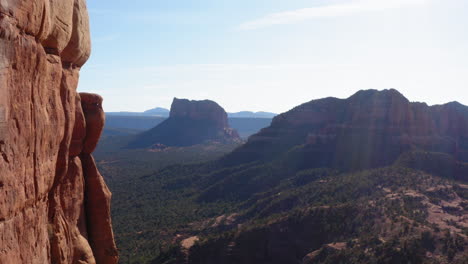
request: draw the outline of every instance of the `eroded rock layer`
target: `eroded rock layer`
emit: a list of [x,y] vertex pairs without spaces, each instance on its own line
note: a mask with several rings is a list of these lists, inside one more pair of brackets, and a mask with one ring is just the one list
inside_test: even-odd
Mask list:
[[171,118],[186,118],[194,120],[209,120],[217,127],[221,129],[229,127],[228,122],[227,114],[223,108],[214,101],[207,100],[199,101],[183,99],[174,98],[173,102],[171,106],[170,115]]
[[[363,90],[346,99],[326,98],[308,102],[274,118],[271,125],[249,139],[247,143],[225,159],[229,162],[234,163],[250,162],[263,159],[267,160],[273,158],[294,146],[300,146],[289,154],[299,168],[312,167],[333,167],[345,170],[355,170],[379,167],[391,165],[403,153],[411,151],[421,151],[447,154],[457,162],[468,162],[468,107],[455,102],[442,105],[430,106],[424,103],[412,103],[395,89],[381,91],[373,90]],[[467,178],[461,173],[455,173],[454,178]]]
[[163,146],[176,146],[181,147],[194,145],[204,143],[208,141],[228,143],[240,141],[240,138],[236,130],[230,128],[226,111],[214,101],[207,100],[199,101],[175,98],[171,106],[170,117],[154,128],[141,134],[135,140],[129,144],[129,148],[145,148],[149,147],[156,148],[160,148]]
[[100,97],[83,94],[83,101],[77,91],[79,71],[90,55],[89,22],[85,0],[1,0],[0,5],[0,246],[0,263],[117,263],[118,258],[112,232],[109,210],[110,194],[100,174],[96,171],[90,154],[94,149],[101,132],[104,121]]

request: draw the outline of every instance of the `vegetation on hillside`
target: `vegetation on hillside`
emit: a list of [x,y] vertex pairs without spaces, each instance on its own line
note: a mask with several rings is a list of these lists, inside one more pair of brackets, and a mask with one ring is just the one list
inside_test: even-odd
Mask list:
[[[220,160],[198,163],[219,157],[233,149],[234,145],[201,146],[190,148],[176,148],[154,153],[142,150],[101,157],[99,165],[114,194],[113,207],[113,218],[117,241],[121,251],[121,263],[184,263],[188,257],[190,263],[277,263],[271,259],[286,260],[274,254],[279,251],[286,258],[297,260],[314,251],[318,256],[313,263],[337,263],[347,259],[351,263],[396,263],[400,261],[411,261],[415,263],[428,263],[427,247],[433,247],[434,262],[460,261],[466,252],[468,228],[459,216],[466,215],[468,186],[430,173],[403,167],[404,156],[392,167],[352,172],[343,172],[329,168],[300,169],[288,165],[291,160],[287,155],[267,163],[255,163],[227,166]],[[179,247],[182,240],[196,235],[200,239],[190,251]],[[281,244],[285,237],[290,239],[287,253],[278,249],[275,243]],[[326,245],[334,243],[346,243],[346,248],[337,250]],[[434,208],[443,210],[444,215],[440,216],[434,213]],[[283,234],[281,230],[285,225],[289,231]],[[264,256],[251,259],[261,251]],[[291,257],[290,250],[298,254]],[[192,163],[185,166],[176,163]],[[453,220],[444,222],[443,217]]]

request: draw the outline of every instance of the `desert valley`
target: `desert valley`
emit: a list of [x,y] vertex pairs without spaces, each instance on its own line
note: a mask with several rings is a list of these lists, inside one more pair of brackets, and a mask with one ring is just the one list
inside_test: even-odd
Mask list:
[[468,105],[465,50],[468,41],[463,38],[466,7],[457,1],[417,0],[347,0],[307,2],[302,0],[280,1],[169,1],[143,0],[137,4],[126,1],[46,0],[0,0],[0,264],[403,264],[468,264]]

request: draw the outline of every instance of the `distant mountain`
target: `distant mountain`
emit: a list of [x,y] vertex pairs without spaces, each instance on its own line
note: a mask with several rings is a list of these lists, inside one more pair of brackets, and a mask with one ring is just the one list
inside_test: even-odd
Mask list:
[[158,125],[166,119],[166,117],[154,116],[128,116],[112,115],[106,114],[106,120],[105,129],[127,129],[142,132],[153,128]]
[[123,111],[121,112],[105,112],[106,116],[142,116],[145,115],[141,112],[129,112]]
[[232,113],[228,113],[228,117],[233,118],[272,118],[276,116],[278,114],[267,112],[261,112],[263,111],[258,112],[244,111],[240,111],[242,112]]
[[270,118],[228,118],[229,125],[238,132],[240,136],[244,139],[246,139],[252,135],[257,133],[262,129],[269,126],[271,123],[272,119]]
[[169,118],[154,128],[141,134],[127,146],[130,148],[146,148],[154,145],[177,146],[189,146],[202,143],[206,141],[218,141],[223,142],[236,141],[240,140],[238,133],[228,125],[228,121],[227,114],[223,108],[216,103],[208,100],[200,101],[191,101],[184,99],[179,99],[175,98],[172,104]]
[[[170,111],[165,108],[158,107],[142,112],[130,112],[126,111],[120,112],[106,112],[106,115],[113,116],[152,116],[169,117]],[[228,117],[231,118],[270,118],[270,119],[276,116],[278,114],[273,113],[260,111],[261,112],[242,111],[241,112],[233,113],[228,113]]]
[[[154,116],[123,116],[106,114],[106,122],[103,134],[104,136],[109,135],[124,135],[137,134],[153,128],[158,125],[166,119],[166,117]],[[258,132],[262,129],[270,125],[272,118],[228,118],[229,126],[236,130],[242,138],[246,139],[250,136]]]
[[143,112],[130,112],[126,111],[118,112],[106,112],[106,115],[111,116],[151,116],[168,117],[169,115],[169,110],[164,108],[157,107]]
[[152,115],[168,117],[170,112],[169,110],[164,108],[158,107],[151,109],[143,112],[143,114],[148,115]]

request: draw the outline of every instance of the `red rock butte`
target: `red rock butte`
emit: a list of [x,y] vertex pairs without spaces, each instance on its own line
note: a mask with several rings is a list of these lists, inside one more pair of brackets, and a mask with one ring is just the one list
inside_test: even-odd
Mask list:
[[213,101],[207,100],[199,101],[183,99],[174,98],[171,108],[170,113],[170,117],[175,118],[189,118],[195,120],[211,120],[217,128],[223,129],[229,127],[227,114],[223,108]]
[[0,6],[0,263],[16,264],[39,263],[100,263],[111,264],[119,262],[111,224],[110,211],[110,193],[96,166],[91,154],[97,145],[104,123],[101,97],[93,94],[78,94],[77,89],[80,68],[88,60],[91,50],[88,15],[85,0],[1,0]]
[[157,126],[141,134],[126,147],[131,148],[146,148],[161,149],[162,146],[173,146],[180,147],[191,146],[208,142],[218,142],[227,143],[240,142],[240,138],[237,131],[233,129],[229,126],[227,113],[223,108],[214,101],[206,100],[200,101],[174,98],[171,108],[169,118],[165,120]]

